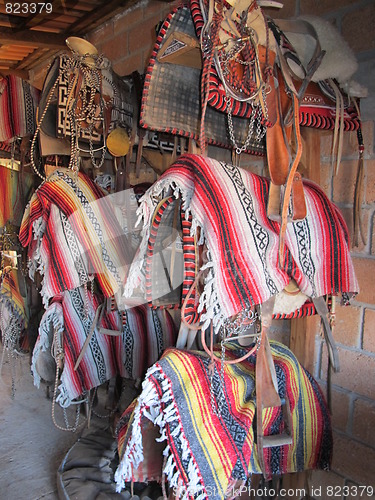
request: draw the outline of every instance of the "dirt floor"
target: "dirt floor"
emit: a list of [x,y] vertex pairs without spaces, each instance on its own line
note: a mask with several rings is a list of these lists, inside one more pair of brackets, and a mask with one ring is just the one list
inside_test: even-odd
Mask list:
[[[57,485],[57,472],[66,454],[77,441],[83,433],[87,432],[87,424],[75,433],[63,431],[55,427],[51,416],[52,394],[47,398],[45,385],[38,389],[33,385],[33,379],[31,375],[28,354],[15,360],[14,369],[15,394],[12,400],[12,380],[9,361],[5,355],[0,382],[0,500],[54,500],[59,499]],[[94,417],[91,426],[108,426],[108,418],[101,420]],[[59,423],[64,426],[62,411],[58,406],[55,413]],[[70,412],[69,416],[70,424],[74,423],[74,413]],[[0,354],[1,360],[2,348]]]

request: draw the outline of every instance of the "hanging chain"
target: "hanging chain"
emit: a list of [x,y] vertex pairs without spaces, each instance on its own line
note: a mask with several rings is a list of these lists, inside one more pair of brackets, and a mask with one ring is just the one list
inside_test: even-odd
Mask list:
[[[117,94],[117,89],[113,81],[102,75],[103,55],[96,58],[95,66],[92,67],[85,64],[85,58],[73,52],[73,56],[67,58],[65,71],[66,75],[80,73],[83,77],[83,82],[79,94],[67,107],[67,114],[70,123],[71,141],[71,159],[69,167],[76,171],[79,169],[78,160],[80,151],[87,152],[90,154],[91,162],[95,168],[100,169],[104,163],[106,150],[105,134],[106,136],[104,113],[107,108],[113,105]],[[84,122],[89,135],[89,151],[84,151],[79,144],[79,137],[83,129]],[[93,145],[93,137],[95,133],[100,127],[100,121],[103,126],[103,145],[99,148],[95,149]],[[113,91],[113,95],[107,102],[101,95],[102,81],[104,80],[111,85]],[[73,94],[75,81],[74,77],[69,83],[67,92],[69,96]],[[97,164],[94,153],[100,150],[102,151],[101,156]],[[99,103],[95,103],[95,96],[100,95]],[[80,99],[80,106],[77,105]],[[100,109],[98,113],[98,105]]]
[[239,146],[235,137],[231,106],[231,97],[227,95],[225,98],[227,106],[228,129],[229,135],[230,140],[234,148],[237,155],[239,155],[247,150],[253,137],[254,131],[254,126],[256,121],[256,131],[254,141],[260,143],[264,137],[266,132],[266,127],[263,126],[261,122],[261,114],[259,105],[253,106],[253,110],[250,118],[247,135],[245,141],[242,146]]

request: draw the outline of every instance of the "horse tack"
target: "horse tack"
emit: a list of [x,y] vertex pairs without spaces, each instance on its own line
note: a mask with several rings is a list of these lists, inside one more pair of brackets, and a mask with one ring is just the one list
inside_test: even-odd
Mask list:
[[[301,155],[300,125],[335,128],[334,150],[337,146],[337,166],[339,165],[343,138],[343,130],[354,125],[353,119],[335,104],[343,101],[341,90],[330,80],[335,94],[330,106],[330,112],[336,106],[336,119],[333,127],[331,118],[315,119],[310,110],[305,114],[310,98],[310,80],[316,81],[315,74],[328,74],[329,68],[324,68],[323,72],[318,71],[326,51],[322,50],[316,28],[320,25],[305,18],[294,21],[275,21],[265,17],[259,3],[239,0],[225,3],[208,0],[200,2],[193,0],[191,6],[194,21],[201,44],[204,63],[202,90],[202,121],[204,121],[206,103],[228,115],[229,134],[235,153],[239,156],[245,149],[246,141],[242,147],[231,132],[231,114],[249,118],[255,114],[261,126],[265,127],[267,163],[273,187],[269,201],[268,215],[273,220],[282,221],[281,235],[285,234],[285,225],[289,219],[298,220],[304,217],[305,207],[301,185],[295,175]],[[288,34],[309,37],[309,53],[302,58],[295,50],[280,27]],[[204,123],[201,123],[201,144],[205,149]],[[298,148],[293,152],[290,146],[293,135]],[[334,68],[330,77],[335,78]],[[308,89],[308,97],[303,99]]]
[[102,55],[83,55],[74,51],[70,54],[64,53],[54,59],[44,81],[39,108],[39,123],[32,142],[32,149],[35,150],[36,140],[39,135],[42,155],[58,154],[70,157],[70,168],[78,168],[78,157],[90,157],[93,167],[99,167],[103,164],[107,150],[107,138],[113,131],[111,155],[115,157],[125,155],[128,149],[118,148],[119,134],[129,144],[131,130],[135,129],[136,101],[132,84],[128,78],[119,76],[114,73],[108,60]]
[[[231,141],[238,154],[245,150],[246,142],[241,148],[231,129],[232,115],[250,118],[249,133],[253,133],[252,127],[256,121],[256,135],[260,141],[264,134],[264,127],[273,124],[269,122],[264,81],[268,79],[267,75],[272,64],[269,60],[270,52],[268,46],[261,48],[265,49],[260,51],[254,37],[254,31],[247,28],[245,16],[239,16],[234,8],[227,8],[223,3],[211,1],[200,3],[194,0],[191,3],[192,14],[198,37],[200,37],[203,59],[203,64],[201,90],[202,112],[200,138],[201,148],[204,154],[206,145],[204,122],[207,104],[227,114]],[[259,57],[261,51],[263,58]]]
[[[180,58],[176,56],[184,50],[181,33],[198,42],[194,21],[198,11],[191,10],[191,6],[182,6],[174,9],[166,18],[159,32],[148,66],[143,91],[140,118],[141,127],[159,132],[165,132],[199,141],[201,120],[201,106],[199,92],[201,84],[201,52],[194,49],[190,52],[196,54],[198,62],[184,67],[184,58],[188,52],[183,52]],[[207,106],[204,125],[207,143],[228,149],[233,149],[233,145],[228,135],[228,126],[226,114],[211,106]],[[247,141],[244,151],[256,155],[265,155],[265,144],[264,137],[256,138],[256,130],[249,130],[248,120],[237,116],[233,115],[233,128],[238,144],[243,144]],[[168,51],[168,58],[172,58],[174,62],[168,62],[165,56],[167,45]],[[194,46],[195,42],[189,42],[189,46]],[[163,91],[168,87],[168,92]]]
[[[249,131],[256,121],[257,134],[265,135],[267,162],[273,187],[269,201],[268,215],[272,220],[281,220],[280,257],[283,251],[283,240],[289,218],[290,205],[296,214],[291,217],[299,220],[306,215],[302,184],[297,182],[294,189],[295,175],[301,157],[302,149],[299,126],[299,98],[293,86],[287,89],[282,81],[283,75],[276,65],[277,45],[276,40],[261,9],[256,2],[232,2],[230,8],[226,8],[220,3],[213,0],[199,5],[193,0],[191,7],[193,12],[201,10],[201,19],[196,12],[193,17],[201,43],[204,62],[202,76],[202,116],[200,140],[204,155],[205,145],[204,127],[205,111],[208,103],[227,113],[228,117],[229,135],[236,154],[240,155],[246,147],[246,142],[240,147],[231,129],[231,117],[234,111],[250,118]],[[213,61],[220,84],[216,81],[210,96],[210,78],[213,72]],[[297,147],[293,155],[289,144],[293,133]],[[298,192],[298,196],[292,196],[292,192]]]

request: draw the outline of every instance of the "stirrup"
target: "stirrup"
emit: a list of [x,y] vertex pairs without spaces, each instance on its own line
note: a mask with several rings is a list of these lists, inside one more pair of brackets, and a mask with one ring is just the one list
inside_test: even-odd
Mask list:
[[292,444],[293,439],[291,434],[292,424],[292,418],[291,414],[290,405],[288,398],[281,398],[281,406],[284,424],[284,430],[280,434],[276,434],[267,436],[262,435],[262,442],[263,448],[266,448],[278,446],[288,445]]
[[[292,444],[291,425],[292,420],[289,402],[287,398],[281,400],[278,391],[278,387],[276,373],[268,337],[267,332],[271,324],[274,301],[274,297],[262,305],[262,329],[260,346],[256,358],[256,369],[255,373],[256,389],[256,414],[257,436],[256,440],[259,463],[264,476],[267,480],[264,457],[264,448],[287,445]],[[282,409],[285,425],[282,433],[268,436],[264,436],[263,431],[263,408],[281,407]]]

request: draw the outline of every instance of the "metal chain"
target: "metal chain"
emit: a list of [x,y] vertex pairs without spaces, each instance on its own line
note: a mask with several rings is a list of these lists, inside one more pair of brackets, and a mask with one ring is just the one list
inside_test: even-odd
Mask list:
[[[235,137],[231,106],[231,96],[226,96],[228,124],[229,137],[237,155],[239,155],[247,150],[253,137],[255,121],[256,121],[256,131],[254,139],[259,144],[264,137],[266,133],[266,127],[263,126],[261,122],[261,110],[259,105],[254,107],[250,118],[248,130],[246,139],[243,145],[239,146],[237,142]],[[266,107],[266,111],[268,111]]]
[[[69,75],[79,72],[83,75],[83,91],[80,92],[82,103],[81,111],[77,114],[76,100],[67,110],[67,114],[70,122],[71,141],[70,148],[70,157],[69,168],[78,173],[79,167],[79,151],[78,138],[82,129],[81,122],[87,122],[89,125],[89,154],[94,167],[100,169],[104,163],[106,151],[104,123],[103,114],[105,109],[112,105],[117,95],[117,89],[115,84],[101,73],[100,69],[105,69],[103,65],[104,56],[98,56],[95,60],[95,67],[88,67],[85,63],[86,55],[82,56],[73,51],[71,55],[65,54],[62,56],[63,60],[63,66],[60,70],[59,74],[50,90],[43,113],[42,113],[31,143],[31,164],[35,174],[45,182],[46,176],[41,174],[35,163],[35,150],[37,138],[40,132],[42,124],[55,93],[57,86],[62,79],[68,79],[69,81],[67,95],[70,95],[74,84],[74,78],[70,80]],[[102,152],[99,163],[96,163],[93,144],[93,132],[95,125],[98,121],[103,121],[103,139],[104,143],[101,148]],[[101,91],[101,85],[103,79],[112,86],[113,92],[113,97],[106,102],[104,99],[100,98],[100,111],[99,116],[96,116],[97,106],[94,102],[96,93]]]
[[235,138],[233,122],[232,118],[231,101],[231,97],[227,96],[225,98],[227,105],[228,129],[229,133],[229,137],[237,155],[239,155],[243,152],[247,150],[250,144],[254,129],[255,118],[257,113],[257,108],[254,109],[250,118],[246,140],[242,146],[239,146]]

